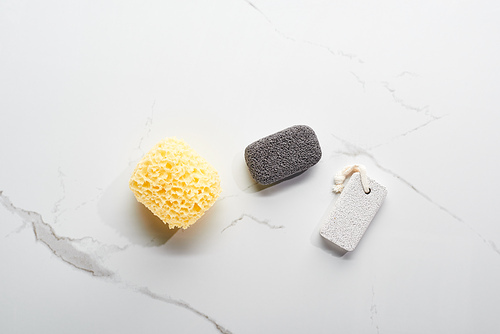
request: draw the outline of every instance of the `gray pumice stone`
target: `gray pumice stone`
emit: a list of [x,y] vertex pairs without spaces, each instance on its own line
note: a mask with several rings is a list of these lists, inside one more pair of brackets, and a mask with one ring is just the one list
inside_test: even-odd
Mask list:
[[296,125],[273,134],[258,140],[246,147],[245,152],[245,159],[250,173],[255,181],[262,185],[269,185],[281,181],[299,173],[303,172],[318,162],[322,155],[321,149],[316,134],[309,126],[303,125]]

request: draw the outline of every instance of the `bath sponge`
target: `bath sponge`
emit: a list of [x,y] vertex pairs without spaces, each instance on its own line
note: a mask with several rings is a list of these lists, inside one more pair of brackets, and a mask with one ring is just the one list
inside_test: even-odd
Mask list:
[[171,228],[177,227],[185,229],[196,222],[215,202],[221,191],[219,175],[215,169],[203,158],[182,140],[175,138],[167,138],[156,144],[142,159],[137,165],[129,182],[129,186],[135,195],[136,199],[143,204]]
[[262,185],[269,185],[283,180],[306,170],[317,163],[320,159],[322,155],[321,149],[316,134],[309,126],[303,125],[295,125],[261,139],[247,146],[245,150],[245,160],[251,175],[255,181]]

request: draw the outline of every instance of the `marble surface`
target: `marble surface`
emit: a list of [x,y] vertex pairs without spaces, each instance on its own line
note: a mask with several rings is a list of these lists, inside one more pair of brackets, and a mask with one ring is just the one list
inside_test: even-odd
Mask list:
[[[163,1],[42,1],[4,0],[0,2],[0,290],[0,333],[498,333],[500,329],[500,299],[499,146],[500,33],[499,4],[493,1],[283,1],[279,0]],[[137,202],[126,184],[136,163],[158,140],[171,136],[181,137],[216,167],[222,178],[223,195],[201,220],[187,230],[171,231]],[[322,240],[317,231],[324,216],[338,195],[331,193],[334,173],[351,163],[364,163],[370,176],[389,190],[386,200],[355,251],[343,255]],[[267,188],[252,186],[243,162],[243,150],[250,142],[295,124],[307,124],[315,130],[323,151],[322,161],[298,177]]]

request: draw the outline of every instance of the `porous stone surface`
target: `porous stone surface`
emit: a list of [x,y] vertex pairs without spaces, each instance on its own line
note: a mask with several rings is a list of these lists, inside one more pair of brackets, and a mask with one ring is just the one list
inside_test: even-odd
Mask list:
[[316,164],[321,158],[322,154],[318,139],[314,131],[309,126],[303,125],[296,125],[265,137],[247,146],[245,150],[245,160],[251,175],[255,181],[263,185],[269,185],[283,180],[306,170]]
[[370,190],[369,194],[365,193],[361,181],[360,173],[354,173],[337,200],[334,207],[328,215],[326,221],[320,229],[321,236],[347,251],[353,251],[356,247],[382,204],[387,194],[387,189],[372,179],[368,179]]

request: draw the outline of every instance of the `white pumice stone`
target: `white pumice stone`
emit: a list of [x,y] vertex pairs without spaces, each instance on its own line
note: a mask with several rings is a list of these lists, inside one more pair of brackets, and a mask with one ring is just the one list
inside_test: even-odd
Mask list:
[[370,191],[367,195],[363,189],[359,173],[354,173],[340,195],[330,212],[326,216],[326,220],[320,230],[320,235],[348,252],[355,249],[384,200],[387,194],[387,189],[383,186],[371,179],[368,179],[369,183]]

